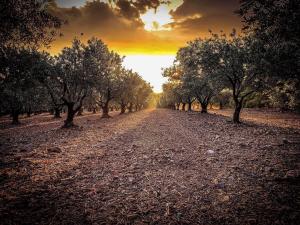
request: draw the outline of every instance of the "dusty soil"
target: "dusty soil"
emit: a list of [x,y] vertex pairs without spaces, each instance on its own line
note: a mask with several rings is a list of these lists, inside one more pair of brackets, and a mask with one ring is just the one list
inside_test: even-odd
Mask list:
[[[241,113],[241,116],[242,120],[247,121],[251,121],[253,122],[267,124],[272,126],[272,125],[285,128],[294,128],[299,129],[300,127],[300,115],[295,113],[288,112],[282,113],[275,109],[243,109]],[[230,117],[232,117],[233,113],[233,109],[226,109],[222,110],[210,110],[211,113],[213,113]]]
[[[295,117],[293,126],[281,126],[283,118],[271,123],[262,119],[251,123],[251,116],[241,125],[232,124],[227,117],[219,115],[181,112],[162,109],[144,111],[120,116],[115,113],[113,119],[100,119],[100,115],[87,115],[76,118],[77,128],[67,130],[58,128],[62,125],[62,120],[53,120],[49,115],[40,115],[23,121],[23,126],[13,127],[3,120],[1,124],[0,137],[0,224],[201,224],[205,225],[214,224],[287,224],[296,225],[300,219],[300,156],[300,127],[294,125],[299,123],[299,117]],[[266,114],[260,113],[261,119]],[[252,116],[253,121],[258,116]]]

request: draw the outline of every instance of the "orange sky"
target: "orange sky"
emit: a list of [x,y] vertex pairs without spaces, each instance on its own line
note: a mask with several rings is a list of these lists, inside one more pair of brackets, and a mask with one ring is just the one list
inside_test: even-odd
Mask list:
[[[59,52],[62,47],[68,45],[74,36],[81,37],[84,41],[93,36],[100,38],[112,49],[122,54],[175,54],[179,47],[183,46],[186,42],[200,36],[202,37],[208,35],[209,28],[215,32],[223,31],[228,32],[233,28],[239,29],[241,26],[239,17],[232,12],[238,8],[238,0],[174,0],[169,4],[159,4],[159,0],[135,0],[134,3],[130,3],[126,0],[116,0],[111,3],[107,1],[69,0],[57,0],[55,5],[51,7],[52,12],[68,22],[62,28],[63,36],[57,39],[52,45],[51,52],[55,53]],[[156,11],[151,7],[158,6]]]
[[57,54],[64,47],[70,45],[73,38],[78,37],[85,41],[94,36],[103,40],[111,50],[115,50],[120,54],[126,56],[123,63],[125,67],[139,73],[144,79],[150,82],[156,92],[162,91],[162,84],[167,80],[161,76],[161,69],[170,66],[174,60],[177,50],[189,41],[199,37],[204,37],[209,34],[208,30],[230,32],[233,28],[240,29],[241,25],[240,18],[232,12],[239,8],[238,0],[172,0],[167,4],[161,4],[164,0],[81,0],[56,0],[50,7],[50,11],[67,22],[61,29],[63,36],[58,38],[51,45],[50,53]]

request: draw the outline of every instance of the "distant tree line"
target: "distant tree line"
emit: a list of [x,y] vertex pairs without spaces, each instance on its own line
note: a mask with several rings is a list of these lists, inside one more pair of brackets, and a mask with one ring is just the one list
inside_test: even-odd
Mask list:
[[19,124],[19,115],[25,113],[30,114],[36,112],[52,111],[55,117],[59,117],[63,109],[68,113],[63,127],[72,127],[74,116],[82,113],[83,108],[93,112],[98,109],[102,109],[102,117],[107,118],[112,107],[119,109],[123,114],[128,108],[129,112],[140,110],[148,106],[153,88],[136,73],[122,67],[122,57],[112,51],[100,40],[96,38],[92,38],[85,44],[78,39],[74,39],[71,47],[66,47],[56,56],[37,50],[42,46],[48,46],[56,35],[62,21],[48,13],[47,7],[52,1],[38,1],[34,0],[24,1],[19,0],[11,1],[5,0],[6,4],[1,4],[1,13],[0,56],[0,115],[11,114],[13,124]]
[[300,98],[299,65],[300,61],[299,38],[300,5],[298,0],[275,0],[269,1],[249,0],[241,0],[239,14],[243,20],[244,24],[243,34],[239,35],[234,29],[229,36],[222,32],[218,34],[212,32],[209,38],[201,38],[188,42],[187,46],[180,49],[172,66],[164,69],[163,74],[168,78],[168,82],[164,84],[159,104],[160,107],[180,108],[191,110],[193,102],[198,102],[201,107],[201,112],[206,114],[209,103],[218,103],[222,108],[225,104],[234,106],[233,122],[240,123],[240,111],[244,106],[253,107],[279,107],[282,111],[291,110],[300,111]]

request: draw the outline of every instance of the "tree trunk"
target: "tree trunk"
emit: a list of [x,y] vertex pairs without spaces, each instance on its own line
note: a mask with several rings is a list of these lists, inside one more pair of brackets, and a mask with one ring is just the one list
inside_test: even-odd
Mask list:
[[54,108],[54,118],[61,118],[60,113],[60,108]]
[[124,114],[126,111],[126,104],[121,104],[121,110],[120,114]]
[[240,123],[240,114],[242,107],[242,103],[241,101],[237,101],[236,103],[235,101],[235,108],[233,116],[233,122],[236,123]]
[[209,104],[204,103],[200,103],[201,105],[201,113],[207,113],[207,105]]
[[70,104],[67,106],[68,108],[66,121],[65,119],[63,128],[69,128],[73,126],[74,126],[73,120],[76,113],[77,112],[73,109],[73,105],[75,104]]
[[12,114],[12,123],[13,125],[17,125],[20,124],[19,120],[19,116],[20,112],[18,111],[13,111]]
[[192,102],[189,102],[188,105],[188,111],[192,111]]
[[223,104],[221,100],[219,103],[219,109],[222,110],[223,108]]
[[182,111],[185,111],[185,107],[186,103],[182,103]]
[[109,113],[108,115],[109,111],[109,101],[105,101],[107,102],[102,106],[102,114],[101,118],[110,118]]

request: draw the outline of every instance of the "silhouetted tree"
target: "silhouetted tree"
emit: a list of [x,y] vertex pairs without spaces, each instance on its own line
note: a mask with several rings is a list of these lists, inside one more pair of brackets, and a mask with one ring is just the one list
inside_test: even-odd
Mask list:
[[[276,92],[270,92],[269,94],[272,104],[276,102],[278,103],[282,101],[287,86],[289,86],[289,92],[285,97],[285,101],[280,108],[285,108],[285,106],[291,109],[296,109],[300,112],[300,85],[299,78],[300,66],[299,62],[300,50],[299,46],[300,44],[300,22],[300,5],[298,0],[268,0],[264,1],[256,0],[241,0],[240,10],[238,12],[242,17],[244,24],[244,30],[255,39],[259,40],[260,44],[260,51],[264,53],[260,56],[263,60],[263,66],[261,67],[265,73],[271,78],[268,83],[268,89],[272,89]],[[278,98],[276,101],[276,95]]]
[[10,48],[4,53],[0,54],[1,62],[0,80],[1,86],[0,90],[1,100],[0,105],[2,109],[1,111],[12,114],[13,124],[18,124],[19,122],[18,118],[20,114],[24,112],[26,106],[29,106],[28,102],[28,98],[31,98],[32,102],[34,101],[35,95],[36,90],[34,90],[38,85],[33,73],[32,73],[34,65],[39,61],[39,55],[37,51],[22,48],[17,50],[17,49]]
[[240,37],[233,31],[228,39],[225,35],[220,35],[212,34],[211,38],[206,40],[203,49],[204,53],[201,59],[202,70],[207,74],[210,74],[232,90],[232,94],[235,106],[233,117],[233,123],[240,123],[240,113],[244,103],[248,96],[262,89],[266,81],[267,77],[263,73],[260,66],[262,63],[260,55],[262,54],[256,41],[257,40],[250,37]]
[[74,39],[71,47],[65,47],[56,59],[56,65],[58,69],[58,76],[56,77],[56,81],[61,84],[62,91],[61,99],[68,110],[67,115],[64,126],[66,128],[73,126],[73,119],[75,115],[79,110],[82,106],[84,98],[90,93],[93,75],[91,75],[87,69],[85,60],[84,55],[85,51],[85,47],[78,39]]
[[51,14],[48,9],[50,6],[52,1],[48,0],[1,0],[0,9],[0,49],[5,51],[4,47],[5,48],[10,48],[34,46],[44,46],[49,44],[57,34],[57,30],[61,25],[61,21],[56,17]]

